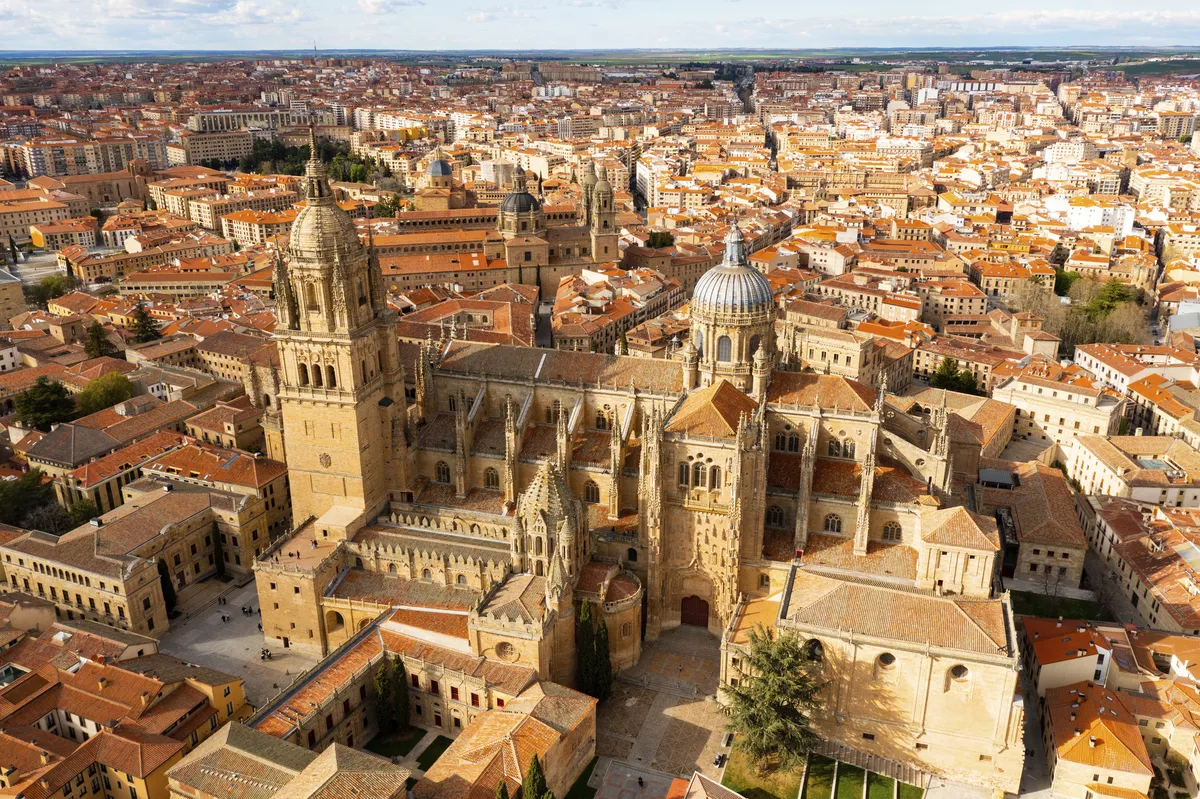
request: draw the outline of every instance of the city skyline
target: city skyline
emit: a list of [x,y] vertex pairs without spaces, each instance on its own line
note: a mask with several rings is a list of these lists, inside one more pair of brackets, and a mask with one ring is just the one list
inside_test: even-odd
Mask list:
[[227,49],[235,48],[290,49],[325,48],[411,49],[416,50],[545,48],[548,41],[558,48],[732,48],[1086,46],[1192,45],[1200,42],[1200,11],[1180,0],[1167,0],[1150,9],[1135,9],[1113,2],[1091,3],[1073,2],[1050,9],[1035,6],[1011,7],[996,12],[955,15],[927,2],[909,6],[904,14],[876,0],[857,6],[853,14],[831,14],[825,5],[801,4],[669,0],[635,4],[625,0],[572,0],[564,4],[493,2],[485,0],[356,0],[346,8],[333,8],[306,0],[169,0],[157,4],[136,0],[109,0],[96,6],[73,0],[53,0],[37,4],[0,0],[0,25],[20,26],[21,38],[7,43],[13,50],[64,49]]

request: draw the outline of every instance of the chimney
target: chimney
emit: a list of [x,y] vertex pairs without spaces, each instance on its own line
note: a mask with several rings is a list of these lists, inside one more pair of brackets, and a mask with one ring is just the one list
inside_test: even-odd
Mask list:
[[1061,616],[1059,616],[1056,623],[1056,628],[1061,628],[1062,626],[1062,622],[1063,620]]
[[91,525],[98,528],[103,526],[103,519],[99,517],[93,517],[90,521]]
[[107,685],[107,681],[105,677],[100,677],[98,680],[98,689],[102,691]]
[[1094,736],[1089,737],[1089,747],[1094,748],[1098,745],[1097,738]]

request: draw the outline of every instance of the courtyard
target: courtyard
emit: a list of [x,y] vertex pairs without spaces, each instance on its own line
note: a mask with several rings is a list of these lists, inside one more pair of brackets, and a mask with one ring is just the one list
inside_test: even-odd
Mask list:
[[718,754],[730,752],[723,744],[726,726],[715,700],[719,677],[719,640],[702,627],[684,625],[664,633],[656,642],[647,642],[638,665],[620,675],[611,695],[598,709],[597,764],[589,785],[597,790],[596,799],[658,799],[666,796],[674,778],[689,779],[696,770],[719,781],[721,770],[712,764]]
[[[177,609],[183,615],[170,621],[170,628],[160,641],[160,651],[183,660],[240,677],[245,681],[246,701],[257,708],[285,688],[300,674],[317,663],[317,658],[298,654],[294,650],[284,649],[273,642],[266,644],[258,627],[261,616],[242,614],[242,606],[259,608],[256,587],[253,581],[240,586],[233,582],[225,583],[215,578],[189,585],[180,591]],[[271,650],[272,660],[261,660],[261,652],[265,644]],[[226,605],[217,604],[217,597],[224,598]],[[229,618],[222,621],[222,614]]]

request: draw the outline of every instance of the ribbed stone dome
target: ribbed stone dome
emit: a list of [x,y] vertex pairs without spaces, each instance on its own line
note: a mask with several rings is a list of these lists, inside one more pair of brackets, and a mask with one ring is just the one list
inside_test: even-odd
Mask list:
[[697,282],[690,306],[692,315],[769,312],[773,309],[774,299],[770,284],[764,275],[748,265],[743,236],[735,224],[725,239],[725,253],[722,263],[708,270]]
[[527,192],[522,192],[518,193],[511,193],[506,196],[501,203],[500,208],[501,212],[514,213],[526,213],[540,209],[540,202],[531,194]]
[[451,165],[445,159],[438,159],[431,162],[427,169],[427,175],[434,177],[445,177],[453,174]]
[[307,166],[304,182],[305,204],[298,212],[290,231],[289,250],[294,254],[301,254],[317,257],[335,252],[352,253],[362,249],[352,218],[338,206],[329,186],[324,164],[312,159]]

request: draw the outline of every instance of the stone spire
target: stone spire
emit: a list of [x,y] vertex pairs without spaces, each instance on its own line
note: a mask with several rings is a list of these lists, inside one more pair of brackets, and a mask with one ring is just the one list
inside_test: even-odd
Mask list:
[[570,467],[571,447],[568,419],[568,413],[565,407],[560,406],[556,422],[557,460],[559,467],[565,472]]
[[276,301],[276,307],[275,311],[279,326],[285,329],[294,330],[298,329],[298,311],[294,292],[291,285],[287,263],[281,250],[276,250],[276,255],[273,276],[273,289]]
[[875,474],[875,454],[872,440],[868,445],[868,454],[862,465],[862,470],[858,500],[858,510],[855,528],[853,551],[855,555],[863,556],[867,554],[870,528],[870,517],[871,499]]
[[622,469],[622,436],[620,428],[620,421],[614,416],[610,431],[610,470],[609,503],[608,516],[613,519],[619,518],[620,506],[620,488]]
[[504,482],[505,502],[514,502],[516,498],[516,488],[515,467],[517,455],[518,443],[515,408],[510,395],[505,399],[505,449]]
[[465,497],[467,492],[466,478],[467,466],[466,452],[468,428],[467,420],[466,395],[460,390],[456,394],[455,409],[455,425],[456,433],[455,456],[455,469],[456,495],[460,498]]

